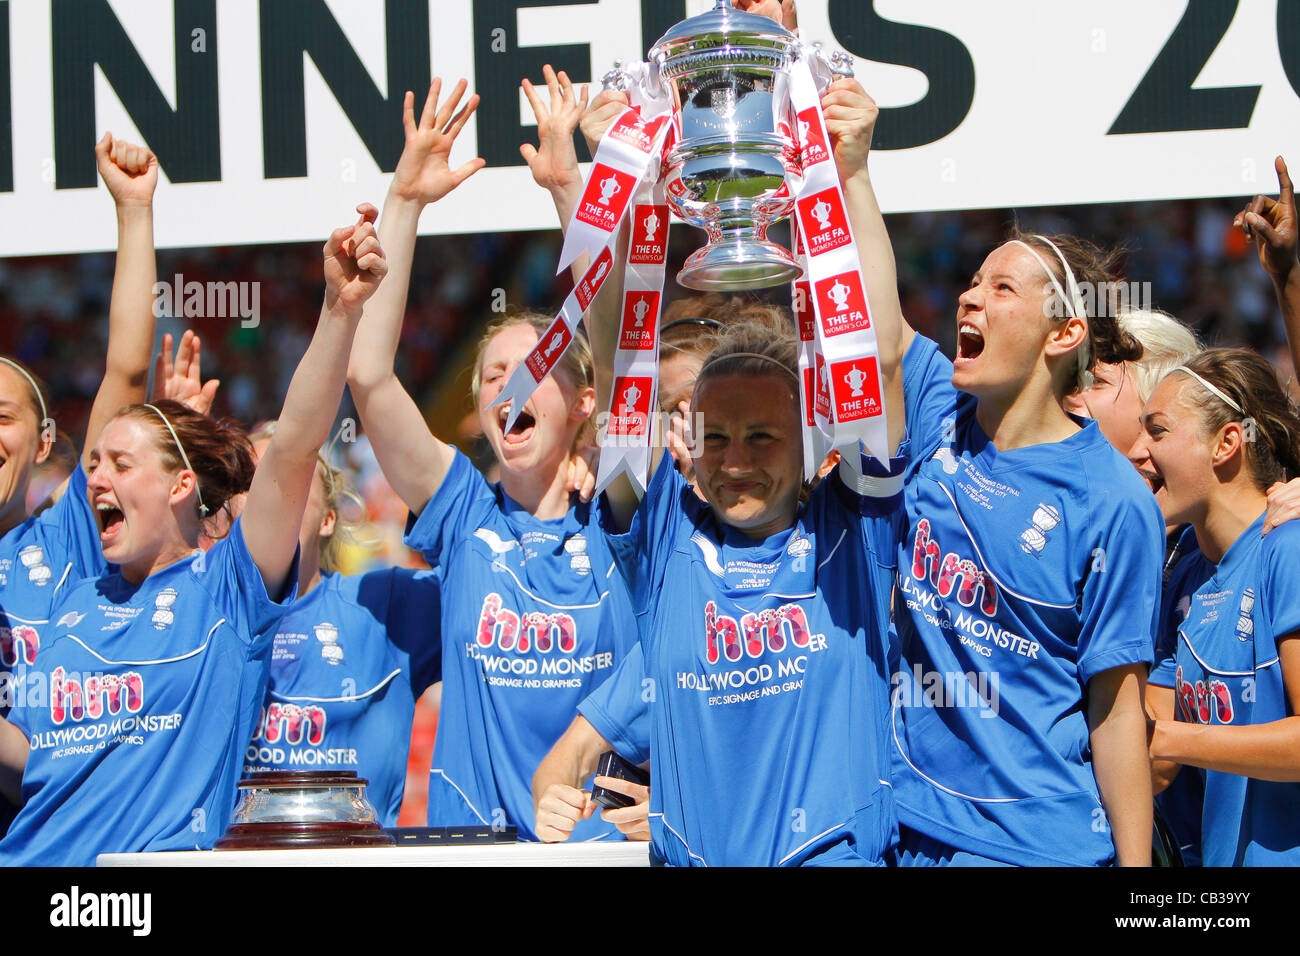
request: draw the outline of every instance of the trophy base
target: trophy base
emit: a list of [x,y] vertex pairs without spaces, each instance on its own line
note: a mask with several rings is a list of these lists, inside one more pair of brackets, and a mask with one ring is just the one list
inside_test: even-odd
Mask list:
[[789,252],[775,242],[752,240],[708,245],[689,256],[677,278],[679,284],[690,289],[703,292],[731,292],[772,287],[789,283],[803,276],[803,271]]

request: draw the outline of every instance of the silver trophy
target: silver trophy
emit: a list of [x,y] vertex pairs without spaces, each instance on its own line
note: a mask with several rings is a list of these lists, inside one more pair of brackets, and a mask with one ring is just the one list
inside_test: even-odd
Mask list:
[[[797,162],[798,148],[788,132],[789,69],[800,56],[824,56],[819,49],[802,46],[797,38],[770,18],[733,9],[729,0],[719,0],[711,12],[679,22],[649,52],[650,77],[657,76],[670,90],[680,115],[680,138],[668,156],[666,174],[667,200],[679,218],[706,231],[709,242],[689,257],[678,277],[679,284],[696,290],[725,292],[786,284],[803,273],[790,251],[766,238],[768,226],[793,212],[794,196],[784,187],[788,164]],[[618,64],[605,78],[605,88],[627,89],[631,81]],[[840,53],[825,59],[832,72],[851,75],[851,57]]]

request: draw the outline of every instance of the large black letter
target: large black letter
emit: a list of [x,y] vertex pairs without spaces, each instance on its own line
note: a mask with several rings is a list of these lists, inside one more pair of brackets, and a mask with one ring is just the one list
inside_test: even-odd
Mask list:
[[305,99],[303,54],[307,53],[380,169],[391,173],[405,144],[400,111],[405,91],[414,91],[417,104],[422,104],[431,78],[429,51],[429,0],[386,0],[387,97],[381,95],[323,0],[304,0],[286,4],[283,0],[260,0],[262,114],[264,146],[264,174],[267,179],[307,176]]
[[[94,187],[97,169],[92,147],[98,137],[95,120],[94,67],[98,64],[171,182],[217,181],[221,178],[215,0],[174,0],[175,28],[176,108],[173,112],[106,0],[51,0],[56,189]],[[205,52],[192,51],[192,30],[206,31]]]
[[1283,2],[1279,2],[1277,10],[1277,35],[1280,58],[1292,89],[1300,96],[1300,4]]
[[882,108],[873,139],[873,148],[886,150],[912,148],[938,141],[953,132],[962,122],[969,111],[974,98],[975,72],[970,53],[958,38],[935,28],[893,22],[882,18],[874,9],[874,0],[829,0],[829,20],[836,40],[855,55],[876,62],[898,64],[916,69],[926,74],[930,89],[921,101],[904,107]]
[[[1190,0],[1185,13],[1169,39],[1110,129],[1108,135],[1139,133],[1243,128],[1248,127],[1261,86],[1193,89],[1192,85],[1217,47],[1235,16],[1239,0]],[[1282,25],[1282,8],[1288,5],[1285,0],[1279,2],[1278,23]],[[1280,46],[1286,42],[1279,33]]]
[[[543,65],[549,63],[557,70],[565,70],[576,85],[591,81],[590,46],[585,44],[519,47],[516,11],[521,8],[556,5],[556,0],[473,0],[473,18],[476,88],[485,103],[496,104],[494,108],[480,110],[476,113],[478,152],[490,166],[525,165],[518,151],[521,143],[535,139],[535,129],[519,124],[517,106],[520,80],[525,77],[540,83]],[[577,3],[595,3],[599,0],[576,0]],[[586,152],[583,147],[579,152],[580,159]]]

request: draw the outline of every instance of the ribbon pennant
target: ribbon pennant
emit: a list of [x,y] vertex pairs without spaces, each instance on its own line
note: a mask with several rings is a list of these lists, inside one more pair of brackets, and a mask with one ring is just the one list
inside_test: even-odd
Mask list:
[[[791,100],[801,143],[802,176],[795,181],[797,223],[807,264],[803,293],[815,316],[815,348],[809,360],[814,368],[813,416],[806,429],[821,424],[817,410],[827,406],[826,418],[833,447],[844,449],[862,443],[870,454],[888,462],[888,438],[876,339],[855,239],[848,220],[846,203],[831,152],[816,83],[806,56],[792,65]],[[856,458],[858,450],[855,446],[847,457]],[[806,437],[805,449],[816,442]]]
[[564,270],[583,254],[594,255],[611,244],[621,224],[638,185],[653,164],[657,175],[660,148],[669,126],[669,115],[665,113],[645,120],[639,107],[633,106],[624,110],[602,137],[583,194],[572,215],[566,230],[557,273]]
[[522,363],[514,370],[506,384],[493,402],[492,407],[509,402],[510,408],[505,431],[510,431],[527,401],[540,383],[558,364],[572,342],[583,315],[608,277],[613,271],[613,249],[605,248],[593,262],[575,288],[566,299],[557,317]]
[[[635,200],[616,352],[614,362],[609,418],[603,435],[596,488],[598,494],[622,472],[644,493],[650,464],[651,410],[658,407],[659,323],[665,277],[670,216],[662,177],[641,182]],[[670,145],[666,139],[662,147],[666,151]]]

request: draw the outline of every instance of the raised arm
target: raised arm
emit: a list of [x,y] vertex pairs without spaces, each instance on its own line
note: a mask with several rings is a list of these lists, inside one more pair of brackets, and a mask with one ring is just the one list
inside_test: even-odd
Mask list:
[[328,438],[342,394],[351,349],[363,306],[379,286],[388,268],[373,225],[378,211],[368,203],[358,207],[361,217],[357,224],[333,230],[324,247],[325,298],[315,333],[291,381],[274,435],[257,468],[242,516],[244,535],[250,555],[260,571],[269,595],[282,594],[297,548],[302,517],[320,449]]
[[871,321],[877,337],[881,373],[889,424],[891,450],[901,441],[905,428],[901,367],[902,357],[915,334],[903,317],[898,291],[896,266],[892,247],[868,171],[868,157],[875,124],[879,114],[877,106],[858,81],[846,78],[834,81],[823,96],[822,103],[837,169],[843,186],[848,216],[858,247],[862,274],[871,308]]
[[99,171],[115,202],[118,231],[118,245],[109,316],[109,333],[105,372],[91,409],[82,456],[82,466],[88,466],[90,452],[104,426],[124,406],[144,401],[152,356],[154,329],[153,290],[156,279],[152,202],[158,178],[158,162],[150,150],[115,140],[108,132],[95,148]]
[[1261,264],[1272,280],[1284,322],[1290,354],[1294,367],[1300,372],[1300,271],[1297,267],[1297,249],[1300,244],[1300,233],[1293,187],[1284,159],[1279,155],[1274,163],[1279,180],[1279,195],[1276,201],[1262,195],[1256,197],[1234,220],[1234,225],[1255,241]]
[[419,513],[443,482],[454,459],[453,449],[431,434],[421,412],[394,373],[394,361],[400,338],[420,213],[426,205],[437,201],[486,164],[479,157],[452,171],[447,160],[457,136],[479,103],[475,94],[459,112],[454,112],[467,86],[463,79],[439,108],[441,79],[433,80],[418,125],[414,118],[412,93],[405,94],[403,113],[406,142],[385,201],[378,236],[388,260],[389,276],[365,308],[347,370],[348,383],[363,424],[386,478],[411,511]]

